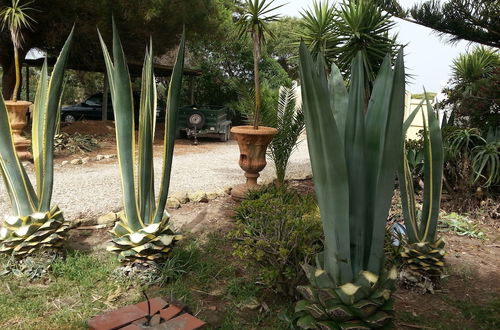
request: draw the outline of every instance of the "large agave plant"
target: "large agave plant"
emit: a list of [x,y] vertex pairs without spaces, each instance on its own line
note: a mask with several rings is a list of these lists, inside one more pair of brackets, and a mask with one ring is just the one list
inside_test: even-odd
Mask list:
[[391,296],[396,273],[395,269],[384,271],[384,245],[385,225],[392,197],[397,165],[401,152],[401,139],[403,119],[405,84],[403,53],[399,51],[395,67],[391,68],[390,57],[386,57],[375,81],[367,111],[365,106],[363,53],[358,53],[352,63],[350,88],[348,92],[338,67],[332,64],[331,74],[327,80],[322,57],[316,63],[304,44],[300,48],[300,66],[303,102],[310,155],[316,192],[325,236],[325,251],[318,256],[316,265],[303,267],[311,284],[297,288],[304,299],[296,304],[297,326],[307,329],[366,329],[383,327],[392,320],[392,303]]
[[172,232],[169,222],[169,215],[165,210],[169,187],[177,118],[184,62],[185,39],[183,34],[168,91],[165,128],[162,175],[158,200],[155,200],[153,157],[153,143],[156,121],[156,86],[153,67],[152,42],[146,52],[142,75],[142,85],[140,105],[137,172],[135,172],[135,143],[134,114],[130,76],[119,36],[113,24],[113,61],[101,36],[100,38],[106,65],[114,111],[119,162],[124,204],[124,213],[111,231],[113,238],[108,250],[118,252],[120,260],[129,262],[161,259],[167,256],[174,243],[183,237]]
[[13,215],[6,218],[0,231],[0,251],[21,257],[43,248],[56,248],[62,245],[64,235],[68,228],[61,212],[57,206],[51,206],[51,202],[53,186],[53,153],[54,139],[60,115],[60,102],[62,93],[63,77],[73,33],[72,31],[65,43],[49,79],[47,61],[43,64],[33,110],[33,122],[32,149],[34,161],[36,184],[36,190],[32,185],[25,170],[16,153],[12,138],[7,109],[3,99],[0,95],[0,171],[8,192],[13,210]]
[[407,243],[400,254],[410,269],[422,272],[428,275],[439,275],[444,265],[443,260],[444,254],[444,241],[437,238],[437,228],[441,195],[444,157],[442,136],[438,121],[429,101],[427,100],[425,114],[422,105],[415,110],[404,123],[404,133],[408,129],[417,113],[421,112],[423,117],[424,161],[424,184],[423,203],[421,211],[417,209],[413,184],[413,179],[406,153],[404,153],[399,168],[398,174],[400,185],[403,213],[408,238]]

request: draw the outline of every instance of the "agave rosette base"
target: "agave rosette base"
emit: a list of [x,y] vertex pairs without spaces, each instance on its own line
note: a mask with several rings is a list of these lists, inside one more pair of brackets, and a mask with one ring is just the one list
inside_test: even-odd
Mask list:
[[368,271],[361,272],[356,281],[338,286],[323,269],[304,265],[304,269],[311,284],[304,286],[299,286],[298,290],[304,299],[296,304],[295,311],[298,318],[297,325],[304,329],[370,329],[387,327],[393,320],[393,303],[392,294],[395,289],[394,284],[397,274],[394,268],[387,272],[383,272],[380,277]]
[[182,239],[182,235],[177,234],[171,229],[168,217],[164,217],[161,222],[147,225],[138,230],[131,230],[128,226],[122,214],[119,219],[114,228],[110,231],[113,237],[110,246],[106,249],[117,253],[121,262],[126,262],[158,261],[167,258],[175,243]]
[[4,221],[3,226],[0,230],[0,252],[9,253],[15,256],[25,256],[37,250],[58,248],[62,247],[65,236],[69,228],[69,224],[64,218],[58,206],[52,208],[49,212],[37,212],[27,216],[9,216]]
[[436,275],[441,274],[443,270],[444,264],[443,260],[446,253],[444,249],[445,243],[442,239],[440,239],[432,243],[428,242],[421,242],[410,244],[403,249],[400,256],[403,258],[404,262],[410,269]]

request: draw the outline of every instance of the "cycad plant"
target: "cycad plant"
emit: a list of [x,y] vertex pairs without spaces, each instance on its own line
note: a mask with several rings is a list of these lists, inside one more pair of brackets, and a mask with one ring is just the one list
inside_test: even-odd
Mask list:
[[365,109],[364,54],[359,52],[352,63],[350,89],[346,89],[339,69],[333,64],[329,80],[326,75],[322,57],[315,61],[303,43],[300,48],[300,66],[303,103],[314,182],[325,236],[325,251],[318,255],[315,267],[303,266],[311,284],[297,288],[304,299],[296,304],[297,326],[307,329],[366,329],[386,326],[392,319],[392,295],[396,273],[395,268],[387,272],[384,267],[384,246],[385,226],[392,198],[397,165],[401,152],[401,139],[403,119],[405,84],[405,76],[402,50],[399,52],[394,69],[391,68],[390,56],[386,57],[377,76],[366,113]]
[[24,256],[42,248],[56,248],[61,246],[63,237],[68,227],[59,208],[51,205],[53,186],[53,157],[54,139],[60,115],[60,102],[62,93],[63,77],[73,33],[72,31],[65,43],[49,79],[47,61],[44,62],[41,72],[33,110],[33,128],[32,145],[36,182],[36,190],[32,185],[25,170],[16,153],[11,133],[11,129],[3,97],[0,97],[0,170],[10,198],[14,215],[6,218],[0,232],[0,252],[5,252],[17,256]]
[[[423,140],[424,166],[423,171],[424,179],[423,202],[422,209],[418,210],[415,199],[415,194],[413,186],[413,178],[406,152],[403,152],[398,172],[404,220],[407,234],[407,242],[401,253],[404,263],[411,269],[429,276],[433,279],[441,273],[444,265],[443,258],[445,254],[443,240],[437,238],[437,228],[441,195],[444,158],[442,136],[438,120],[429,101],[426,100],[425,116],[422,103],[404,123],[404,134],[419,111],[422,113],[423,123]],[[405,138],[403,133],[403,141]]]
[[105,60],[112,100],[116,127],[116,136],[124,205],[124,213],[111,231],[113,243],[108,247],[109,251],[118,252],[120,261],[131,262],[152,260],[156,261],[165,258],[171,250],[175,242],[183,237],[173,232],[170,226],[169,215],[165,210],[170,181],[176,127],[184,62],[185,39],[183,35],[181,40],[168,91],[166,113],[162,175],[158,200],[155,200],[153,157],[153,142],[156,123],[156,86],[153,68],[152,42],[146,52],[142,75],[142,84],[140,105],[137,173],[135,169],[135,148],[134,105],[130,77],[125,57],[116,27],[113,24],[113,60],[109,55],[106,45],[100,35],[100,40]]
[[297,87],[295,85],[289,88],[283,86],[280,88],[277,107],[274,111],[273,122],[269,126],[277,128],[279,130],[270,144],[268,154],[274,163],[276,171],[277,181],[278,185],[284,185],[286,172],[291,155],[299,142],[298,140],[300,135],[304,130],[305,125],[304,121],[304,117],[301,104],[297,105]]

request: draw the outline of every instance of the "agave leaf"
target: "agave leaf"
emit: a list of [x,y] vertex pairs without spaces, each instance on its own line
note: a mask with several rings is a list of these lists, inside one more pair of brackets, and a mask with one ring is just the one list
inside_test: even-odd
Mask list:
[[37,210],[43,212],[49,212],[53,188],[53,161],[54,139],[57,130],[57,126],[60,115],[60,104],[62,93],[62,88],[64,77],[64,72],[74,31],[73,27],[58,57],[49,81],[47,77],[47,66],[46,59],[42,69],[40,82],[37,92],[37,96],[35,100],[34,113],[35,120],[33,127],[33,145],[35,168],[38,195],[39,199]]
[[398,173],[400,193],[402,202],[403,217],[407,231],[408,237],[410,242],[418,242],[418,220],[416,207],[415,194],[413,186],[413,179],[408,160],[408,153],[406,152],[405,137],[407,131],[418,112],[422,110],[423,100],[412,113],[408,117],[404,122],[402,138],[403,148],[401,158],[398,168]]
[[[379,185],[378,184],[379,176],[385,142],[386,137],[384,133],[387,129],[390,106],[394,72],[391,67],[390,57],[386,56],[379,72],[375,80],[373,90],[368,105],[367,113],[365,118],[366,132],[366,161],[367,181],[366,185],[367,195],[367,208],[373,210],[377,202]],[[368,220],[365,225],[368,233],[373,232],[373,218],[375,214],[367,214]],[[365,248],[371,248],[371,242],[372,238],[369,234]],[[365,251],[365,255],[369,255],[369,251]]]
[[151,39],[149,49],[146,49],[146,54],[143,67],[141,93],[139,127],[139,131],[138,188],[138,200],[141,219],[147,224],[152,220],[155,205],[154,184],[153,147],[155,126],[156,122],[156,88],[155,79],[153,71],[153,56],[152,41]]
[[442,137],[438,120],[428,99],[425,96],[427,107],[428,133],[427,126],[424,118],[424,149],[425,153],[424,164],[424,180],[425,184],[424,191],[424,197],[422,211],[422,219],[421,223],[424,229],[421,233],[421,241],[427,242],[433,242],[436,238],[437,223],[439,214],[439,208],[441,196],[443,168],[444,157],[443,154]]
[[347,113],[345,133],[345,157],[348,175],[349,185],[349,205],[350,225],[349,229],[351,248],[351,260],[353,273],[357,274],[364,269],[365,251],[365,243],[369,243],[369,238],[368,231],[370,228],[368,223],[369,219],[366,210],[367,197],[365,149],[365,136],[364,101],[365,91],[363,61],[363,56],[360,51],[352,62],[352,78],[349,93],[348,113]]
[[[331,107],[325,72],[321,62],[316,64],[304,43],[300,44],[300,70],[302,82],[301,86],[306,127],[308,132],[308,144],[313,174],[323,226],[325,237],[325,244],[324,263],[325,269],[336,283],[350,282],[353,277],[351,266],[350,245],[349,231],[349,191],[343,145]],[[335,157],[326,157],[326,155],[335,155]]]
[[176,60],[170,81],[167,98],[165,126],[164,147],[162,171],[162,175],[159,195],[154,222],[160,222],[164,216],[165,209],[170,182],[172,161],[173,159],[174,143],[178,118],[178,110],[180,102],[180,94],[182,82],[182,78],[184,67],[185,39],[185,30],[183,32]]
[[135,147],[134,112],[130,77],[123,50],[116,26],[113,19],[113,62],[110,57],[105,44],[99,32],[99,36],[107,70],[115,119],[117,146],[123,196],[124,200],[124,209],[128,226],[133,230],[139,230],[143,225],[142,221],[139,215],[137,202],[135,194],[134,161]]
[[28,215],[34,212],[36,206],[31,198],[30,187],[33,189],[30,182],[23,174],[23,170],[22,165],[17,155],[13,141],[9,118],[6,106],[2,95],[0,97],[0,165],[7,188],[12,199],[12,205],[15,209],[14,211],[16,215]]
[[343,143],[344,143],[345,133],[345,127],[346,119],[348,111],[348,92],[344,82],[343,78],[339,69],[335,64],[332,64],[330,76],[328,82],[331,98],[331,105],[335,121],[336,121],[338,130]]
[[378,275],[382,269],[384,258],[384,249],[385,225],[392,198],[397,166],[401,152],[402,145],[401,141],[404,112],[405,76],[403,54],[403,50],[400,48],[396,61],[390,98],[389,109],[385,131],[381,134],[385,135],[384,142],[384,146],[381,152],[381,158],[379,170],[377,177],[377,192],[373,212],[373,227],[370,251],[367,270]]

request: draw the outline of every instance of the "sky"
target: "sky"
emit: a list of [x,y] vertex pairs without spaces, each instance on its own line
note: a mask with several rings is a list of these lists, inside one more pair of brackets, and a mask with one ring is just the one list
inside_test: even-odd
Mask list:
[[[432,30],[422,26],[403,21],[398,19],[394,19],[397,23],[392,32],[398,34],[398,41],[402,44],[408,44],[405,50],[405,64],[407,68],[407,73],[414,75],[406,89],[415,94],[422,93],[424,87],[429,92],[439,92],[449,79],[451,71],[450,66],[453,60],[460,54],[468,50],[471,46],[468,42],[462,41],[453,45],[448,44],[439,38]],[[277,10],[281,15],[299,17],[302,10],[311,6],[314,0],[275,0],[275,5],[287,4]],[[411,7],[413,4],[423,2],[412,0],[401,0],[400,3],[406,8]]]

